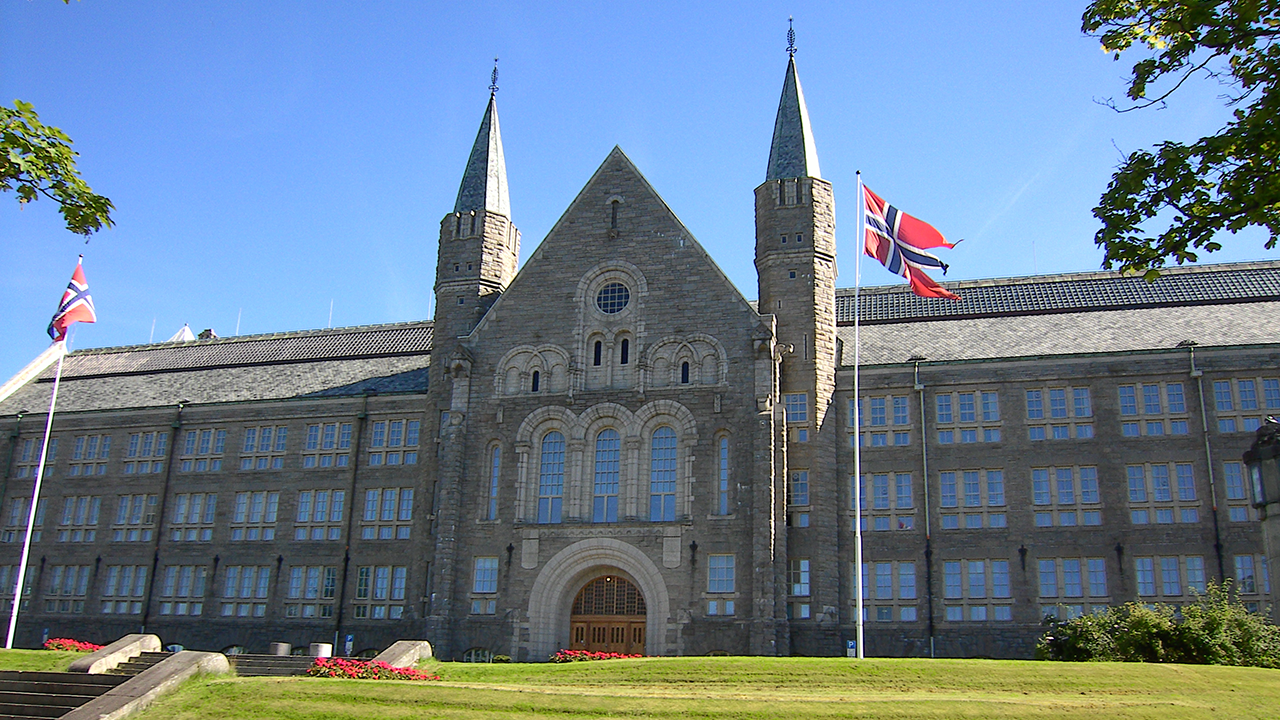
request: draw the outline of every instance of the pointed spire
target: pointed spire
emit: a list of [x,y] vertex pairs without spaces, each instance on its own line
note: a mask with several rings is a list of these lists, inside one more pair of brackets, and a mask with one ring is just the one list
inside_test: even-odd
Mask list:
[[453,212],[484,211],[510,217],[509,195],[505,163],[496,104],[497,80],[496,58],[490,87],[491,95],[466,167]]
[[789,59],[773,135],[766,181],[804,177],[820,178],[819,164],[804,97],[795,66],[794,55],[796,51],[793,28],[788,30],[788,51]]

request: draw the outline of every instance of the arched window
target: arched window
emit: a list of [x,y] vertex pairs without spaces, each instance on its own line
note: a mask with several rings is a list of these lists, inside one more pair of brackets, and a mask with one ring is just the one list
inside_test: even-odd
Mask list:
[[536,370],[531,373],[531,381],[530,388],[531,392],[539,392],[540,386],[540,372]]
[[565,439],[562,433],[552,430],[543,437],[541,448],[541,458],[538,497],[538,524],[561,523],[561,515],[565,469]]
[[487,500],[483,516],[485,520],[495,520],[497,516],[498,485],[501,462],[501,449],[498,445],[491,449],[489,473],[489,478],[487,486]]
[[611,212],[611,221],[610,228],[616,230],[618,227],[618,212],[620,203],[617,199],[610,202]]
[[681,365],[681,384],[688,384],[690,381],[690,365],[688,361],[684,361]]
[[621,340],[620,347],[620,365],[627,365],[629,362],[629,339],[625,338]]
[[665,426],[659,428],[653,433],[651,447],[650,517],[651,521],[675,521],[676,461],[676,450],[677,446],[676,435],[672,428]]
[[617,431],[612,429],[605,429],[599,433],[596,440],[594,497],[593,510],[593,522],[617,522],[618,518],[619,473],[620,469],[620,437]]
[[600,366],[602,362],[602,342],[598,340],[594,344],[594,351],[593,366]]
[[721,436],[718,440],[718,451],[717,460],[718,478],[716,496],[716,513],[720,515],[729,515],[729,436]]

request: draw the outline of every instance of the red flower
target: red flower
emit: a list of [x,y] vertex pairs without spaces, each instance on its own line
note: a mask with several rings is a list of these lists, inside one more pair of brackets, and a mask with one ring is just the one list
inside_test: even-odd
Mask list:
[[103,646],[91,643],[79,641],[67,638],[50,638],[44,644],[44,648],[50,650],[88,652],[100,650]]

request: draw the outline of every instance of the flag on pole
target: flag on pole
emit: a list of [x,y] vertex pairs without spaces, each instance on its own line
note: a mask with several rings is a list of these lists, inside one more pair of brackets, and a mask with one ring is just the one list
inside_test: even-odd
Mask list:
[[945,275],[948,266],[937,257],[925,250],[938,247],[951,248],[956,244],[947,241],[941,233],[929,224],[902,212],[889,204],[864,185],[865,223],[865,253],[881,262],[888,270],[909,279],[912,291],[919,296],[959,300],[958,296],[942,287],[924,272],[924,268],[940,268]]
[[62,341],[66,336],[68,327],[75,322],[96,323],[96,314],[82,268],[82,255],[66,290],[48,328],[48,333],[54,342]]

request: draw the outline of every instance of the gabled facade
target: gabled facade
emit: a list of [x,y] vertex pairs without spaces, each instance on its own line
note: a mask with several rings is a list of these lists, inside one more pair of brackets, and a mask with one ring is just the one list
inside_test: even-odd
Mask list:
[[[264,650],[268,642],[335,642],[338,652],[361,652],[410,636],[430,639],[441,658],[541,660],[562,647],[653,654],[840,655],[855,636],[856,578],[864,578],[868,655],[1029,657],[1045,614],[1068,615],[1131,600],[1185,603],[1209,580],[1234,578],[1247,601],[1265,605],[1272,597],[1255,513],[1246,500],[1240,458],[1262,416],[1280,409],[1280,336],[1260,320],[1280,308],[1280,262],[1172,270],[1153,284],[1102,273],[955,283],[961,302],[919,299],[902,287],[864,288],[858,298],[835,287],[835,188],[822,177],[794,58],[788,62],[763,184],[755,188],[757,301],[742,296],[621,149],[614,148],[522,268],[494,96],[489,99],[453,210],[440,220],[435,321],[77,351],[67,359],[17,644],[35,646],[46,633],[103,641],[141,628],[188,648]],[[0,601],[9,602],[52,376],[46,373],[0,401]],[[853,447],[862,442],[864,565],[856,566]],[[852,319],[861,312],[861,398],[854,396]]]

